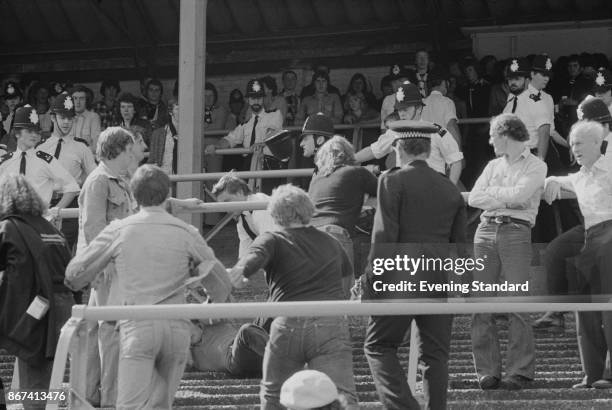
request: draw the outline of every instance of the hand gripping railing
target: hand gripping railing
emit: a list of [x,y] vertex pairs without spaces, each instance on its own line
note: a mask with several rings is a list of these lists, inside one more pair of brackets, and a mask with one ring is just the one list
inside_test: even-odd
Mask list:
[[[198,304],[88,307],[83,305],[73,306],[72,316],[63,327],[58,341],[49,389],[61,389],[68,353],[71,353],[70,374],[70,392],[69,396],[71,408],[88,409],[93,408],[85,402],[86,366],[86,322],[103,320],[116,321],[127,319],[133,320],[242,318],[287,316],[292,317],[337,316],[347,316],[432,315],[442,314],[507,313],[522,313],[556,311],[612,311],[612,304],[608,298],[599,303],[545,302],[559,299],[540,297],[500,297],[496,298],[480,298],[450,299],[448,303],[425,299],[415,299],[411,302],[391,302],[320,301],[257,303]],[[410,364],[408,378],[409,384],[414,391],[416,380],[416,365],[418,354],[414,338],[411,338],[410,355]],[[46,410],[54,410],[58,408],[58,403],[47,403]]]

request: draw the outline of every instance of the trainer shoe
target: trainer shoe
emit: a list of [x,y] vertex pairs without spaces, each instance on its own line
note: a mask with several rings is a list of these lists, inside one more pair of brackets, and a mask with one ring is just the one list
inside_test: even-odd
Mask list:
[[562,312],[547,312],[540,318],[533,322],[533,329],[548,329],[553,330],[564,331],[565,326],[564,323],[564,316]]
[[532,379],[526,377],[521,375],[512,375],[503,379],[501,383],[501,388],[508,390],[520,390],[527,386],[528,383],[532,381]]
[[490,390],[497,389],[499,386],[500,381],[499,378],[493,376],[487,375],[483,376],[479,379],[479,385],[482,390]]
[[592,384],[592,387],[598,389],[608,389],[612,388],[612,380],[604,379],[602,379],[597,381]]
[[593,388],[593,386],[587,383],[584,380],[579,383],[573,385],[572,388],[575,389],[588,389]]

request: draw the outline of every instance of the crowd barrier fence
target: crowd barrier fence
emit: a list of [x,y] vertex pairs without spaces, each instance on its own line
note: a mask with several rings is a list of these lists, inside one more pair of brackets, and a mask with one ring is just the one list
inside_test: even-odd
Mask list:
[[[191,304],[177,305],[88,307],[84,305],[73,306],[72,316],[63,327],[57,346],[49,390],[61,390],[67,359],[70,352],[70,367],[69,394],[70,408],[93,409],[85,400],[87,364],[86,325],[87,321],[153,320],[166,319],[205,319],[271,317],[285,316],[296,317],[327,316],[364,316],[462,314],[487,313],[523,313],[557,311],[612,311],[612,303],[560,303],[524,302],[531,298],[502,297],[498,298],[469,298],[443,303],[423,299],[405,302],[313,301],[265,303]],[[416,382],[418,352],[414,330],[411,335],[408,381],[413,392]],[[58,403],[47,403],[46,410],[54,410],[58,409]]]

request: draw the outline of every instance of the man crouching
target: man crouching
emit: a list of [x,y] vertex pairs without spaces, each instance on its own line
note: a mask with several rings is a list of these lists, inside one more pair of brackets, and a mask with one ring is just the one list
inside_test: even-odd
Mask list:
[[[326,233],[308,225],[314,212],[314,205],[306,193],[301,189],[291,185],[282,185],[273,191],[268,207],[273,220],[281,229],[260,234],[253,242],[246,254],[230,272],[230,278],[235,287],[241,287],[248,277],[263,268],[270,291],[270,302],[343,300],[342,278],[353,274],[352,265],[339,242]],[[280,316],[272,322],[269,341],[265,349],[260,397],[262,409],[283,409],[279,401],[281,386],[292,374],[303,369],[306,363],[309,369],[321,371],[329,376],[341,393],[346,396],[350,408],[357,408],[357,396],[353,376],[352,353],[347,319],[340,317],[286,317]]]
[[[218,262],[212,250],[203,239],[196,228],[170,215],[165,209],[170,187],[169,177],[157,166],[143,165],[135,173],[131,181],[131,189],[140,208],[139,212],[124,219],[112,222],[77,256],[70,263],[66,272],[66,285],[74,290],[79,290],[92,281],[111,261],[115,262],[117,285],[121,305],[181,304],[186,302],[183,287],[190,274],[190,264],[196,266],[205,261]],[[120,332],[120,359],[119,363],[117,409],[141,408],[170,409],[187,361],[190,339],[190,326],[188,320],[120,320],[119,324]]]

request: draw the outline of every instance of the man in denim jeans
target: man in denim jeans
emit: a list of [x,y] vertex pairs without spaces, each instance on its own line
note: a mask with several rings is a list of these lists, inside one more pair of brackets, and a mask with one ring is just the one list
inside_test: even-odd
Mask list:
[[[469,195],[469,205],[484,210],[474,238],[474,258],[486,258],[485,269],[472,271],[474,280],[487,284],[495,284],[504,280],[511,284],[522,284],[529,280],[531,265],[531,229],[535,223],[547,169],[546,164],[530,152],[528,146],[529,136],[526,126],[520,118],[513,114],[503,114],[492,118],[490,128],[490,141],[498,158],[490,161],[478,179]],[[533,380],[535,371],[535,348],[532,328],[527,316],[513,313],[509,315],[508,345],[506,365],[506,376],[501,387],[512,390],[519,390],[529,381]],[[493,314],[474,314],[472,320],[472,348],[478,381],[482,390],[495,389],[500,386],[502,362],[495,318]],[[500,293],[483,291],[471,294],[478,297],[498,296]],[[520,292],[506,292],[503,296],[529,296]]]
[[[186,302],[183,287],[191,272],[190,267],[208,261],[218,262],[214,254],[195,228],[172,216],[165,210],[170,184],[169,178],[158,166],[144,165],[137,170],[132,179],[130,187],[140,208],[138,213],[110,224],[78,255],[73,259],[66,271],[66,284],[73,289],[80,289],[93,280],[111,261],[115,263],[119,305],[181,304]],[[170,409],[187,361],[190,338],[190,328],[188,320],[123,320],[119,322],[120,334],[120,355],[118,375],[117,409],[145,408]]]
[[[275,222],[282,229],[261,234],[255,239],[248,252],[230,272],[230,278],[235,287],[242,287],[246,279],[261,269],[265,269],[271,301],[339,300],[343,298],[342,279],[353,274],[351,264],[340,243],[331,236],[308,225],[314,211],[313,203],[304,191],[292,185],[283,185],[273,191],[268,207]],[[357,408],[357,395],[353,377],[352,354],[347,320],[342,317],[311,317],[305,318],[277,317],[272,323],[269,340],[265,351],[260,395],[262,409],[283,409],[279,402],[281,386],[285,380],[308,364],[309,369],[318,370],[328,375],[334,382],[340,392],[346,396],[351,408]]]

